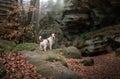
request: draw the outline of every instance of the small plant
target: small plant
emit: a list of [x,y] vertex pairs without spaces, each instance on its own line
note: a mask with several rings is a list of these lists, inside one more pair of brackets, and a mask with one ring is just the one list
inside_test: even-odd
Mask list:
[[5,77],[6,71],[4,68],[0,68],[0,77],[1,79],[4,75]]
[[81,36],[81,40],[85,41],[88,37],[87,34],[82,34]]
[[66,61],[62,58],[58,56],[49,56],[46,60],[51,62],[58,61],[59,61],[62,65],[67,67],[67,65]]
[[24,50],[28,50],[32,51],[36,49],[38,46],[39,48],[39,44],[33,43],[24,43],[22,44],[18,44],[12,51],[14,52]]

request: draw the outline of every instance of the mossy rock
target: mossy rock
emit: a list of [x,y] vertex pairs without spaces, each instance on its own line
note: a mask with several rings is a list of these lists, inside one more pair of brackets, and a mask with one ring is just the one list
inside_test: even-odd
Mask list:
[[[32,59],[32,63],[30,60],[30,63],[34,64],[37,68],[38,69],[38,73],[39,73],[43,76],[48,78],[53,77],[52,79],[81,79],[77,74],[70,70],[66,67],[60,64],[54,64],[51,62],[46,61],[42,60],[37,61],[35,60],[33,61]],[[59,77],[59,78],[56,77],[60,76]]]
[[120,56],[120,48],[118,48],[115,52],[115,56]]
[[57,71],[54,71],[50,65],[51,65],[51,63],[47,61],[41,60],[35,60],[35,58],[31,59],[33,58],[30,58],[30,63],[35,65],[37,67],[38,73],[40,73],[42,76],[47,77],[52,77],[50,76],[54,74],[52,73]]
[[94,59],[87,59],[89,60],[84,60],[79,63],[81,63],[85,66],[93,66],[94,64]]
[[0,50],[1,52],[5,51],[3,52],[11,51],[16,45],[17,44],[13,41],[1,40],[0,38]]
[[40,44],[32,43],[22,43],[24,44],[19,44],[11,51],[15,52],[17,51],[28,50],[33,51],[40,46],[38,45]]
[[[66,63],[62,58],[57,55],[57,51],[59,50],[56,51],[55,49],[54,51],[52,50],[44,52],[42,50],[42,52],[38,50],[34,50],[36,51],[27,51],[29,52],[25,51],[21,52],[23,51],[18,51],[25,55],[29,57],[29,61],[30,63],[35,65],[37,67],[38,73],[39,73],[43,76],[48,78],[51,77],[53,78],[51,79],[57,79],[56,76],[57,74],[58,76],[62,75],[62,76],[58,78],[60,79],[81,79],[78,75],[69,69],[65,66],[63,66],[63,63]],[[51,62],[55,60],[60,62],[62,63],[58,63],[56,64],[53,62]]]
[[62,51],[64,53],[65,57],[70,58],[81,58],[82,56],[81,57],[81,53],[76,47],[72,47],[71,45],[71,47],[63,48]]

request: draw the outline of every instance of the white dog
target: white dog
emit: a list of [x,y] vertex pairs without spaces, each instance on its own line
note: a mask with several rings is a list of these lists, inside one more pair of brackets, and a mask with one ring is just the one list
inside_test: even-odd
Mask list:
[[51,33],[49,38],[45,39],[42,38],[42,36],[39,36],[40,46],[40,50],[46,51],[48,45],[49,47],[49,49],[52,50],[52,46],[54,43],[56,35],[56,33]]

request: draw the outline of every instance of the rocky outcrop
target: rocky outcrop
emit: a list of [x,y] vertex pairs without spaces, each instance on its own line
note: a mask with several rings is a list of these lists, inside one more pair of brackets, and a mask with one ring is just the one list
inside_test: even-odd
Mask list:
[[64,27],[60,27],[69,33],[76,34],[84,33],[84,32],[93,30],[97,29],[113,24],[119,23],[120,21],[120,17],[118,17],[120,12],[118,11],[117,10],[119,6],[120,2],[116,0],[117,1],[111,0],[112,1],[107,0],[103,0],[99,1],[100,0],[70,0],[66,1],[64,10],[62,15],[60,19],[62,20],[59,20],[60,22],[63,26]]
[[[100,0],[102,1],[96,0],[65,0],[65,7],[61,15],[60,17],[59,15],[59,20],[57,17],[56,22],[61,25],[60,27],[59,25],[60,30],[61,28],[63,32],[63,37],[61,38],[63,38],[61,43],[65,45],[65,46],[69,46],[72,45],[77,46],[81,43],[85,41],[81,41],[81,38],[83,34],[86,34],[86,36],[91,37],[93,36],[94,38],[94,34],[93,34],[90,33],[90,32],[98,30],[102,28],[104,29],[104,27],[109,27],[111,25],[115,24],[119,24],[120,22],[120,20],[118,8],[120,4],[120,2],[117,0],[116,1],[112,0]],[[105,34],[104,37],[105,35],[110,36],[107,34],[112,34],[110,33],[106,33],[106,34],[102,32],[101,33]],[[95,34],[96,36],[98,33]]]

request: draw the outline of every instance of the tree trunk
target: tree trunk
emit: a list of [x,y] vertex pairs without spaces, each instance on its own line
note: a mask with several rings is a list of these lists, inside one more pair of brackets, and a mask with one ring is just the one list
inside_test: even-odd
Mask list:
[[39,0],[36,0],[35,9],[36,7],[35,13],[34,11],[34,16],[35,26],[34,30],[35,36],[35,40],[36,42],[39,35],[40,25],[40,23],[39,25],[40,17],[40,12],[39,14],[40,9],[39,11],[40,7]]

